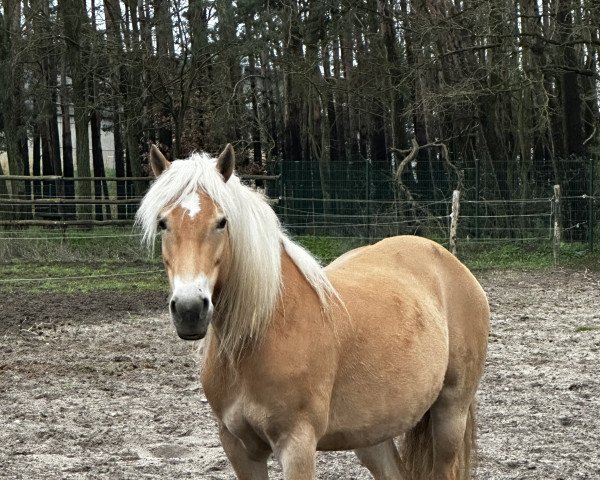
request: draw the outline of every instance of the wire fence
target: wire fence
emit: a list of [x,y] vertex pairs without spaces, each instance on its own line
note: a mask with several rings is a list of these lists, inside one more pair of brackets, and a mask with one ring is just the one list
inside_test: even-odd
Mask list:
[[553,159],[561,168],[561,177],[557,182],[554,170],[530,165],[520,165],[517,158],[512,166],[475,160],[468,168],[454,168],[464,163],[460,156],[452,159],[451,163],[434,156],[424,163],[415,161],[401,171],[385,162],[374,162],[364,158],[349,162],[332,164],[329,172],[319,172],[318,165],[308,165],[301,162],[287,162],[279,167],[281,198],[278,213],[291,229],[301,234],[337,233],[341,235],[356,234],[368,238],[378,238],[392,234],[411,233],[433,237],[446,236],[453,190],[461,191],[461,220],[458,230],[459,238],[478,242],[495,241],[501,242],[550,238],[554,184],[560,183],[562,191],[560,221],[565,241],[586,243],[593,249],[595,228],[598,222],[596,179],[598,175],[597,158],[571,157]]
[[[478,187],[462,187],[458,218],[452,215],[452,194],[439,191],[431,199],[423,199],[398,185],[394,179],[378,180],[377,189],[386,191],[386,195],[376,195],[373,189],[376,182],[367,175],[353,179],[347,176],[339,186],[334,185],[327,193],[317,187],[313,178],[310,190],[295,177],[280,173],[266,176],[250,175],[241,177],[245,183],[264,192],[268,197],[287,231],[294,236],[332,239],[346,246],[368,243],[393,235],[414,234],[428,237],[448,246],[453,220],[459,252],[469,248],[483,248],[490,244],[530,244],[550,249],[555,248],[559,228],[559,242],[575,242],[593,251],[599,222],[598,196],[594,195],[594,183],[590,181],[588,190],[579,194],[557,197],[550,188],[541,189],[546,195],[529,198],[485,198],[477,193]],[[12,188],[8,193],[0,194],[0,262],[5,265],[21,260],[70,263],[115,260],[118,264],[137,265],[135,271],[64,276],[72,281],[154,273],[160,271],[160,259],[157,250],[149,254],[143,252],[140,246],[140,234],[132,229],[134,215],[142,196],[128,189],[119,192],[115,187],[87,197],[68,196],[58,182],[99,181],[115,186],[117,180],[129,185],[139,181],[149,185],[149,179],[131,178],[103,178],[69,179],[61,177],[19,177],[3,176],[0,181],[29,183],[29,189]],[[10,277],[1,279],[0,284],[34,283],[35,278]],[[34,189],[35,182],[53,184],[53,188]],[[39,281],[58,278],[43,275]]]
[[[337,238],[358,238],[372,240],[400,234],[415,234],[440,239],[447,237],[451,210],[451,196],[434,200],[404,199],[398,194],[395,199],[342,198],[320,196],[304,197],[284,195],[288,190],[280,175],[263,176],[253,175],[242,179],[251,186],[258,186],[270,196],[275,210],[290,233],[297,235],[327,236]],[[131,195],[126,198],[119,197],[115,192],[105,196],[68,197],[53,191],[46,196],[36,194],[31,188],[27,194],[0,194],[0,230],[0,238],[4,238],[10,230],[34,226],[71,230],[123,226],[131,226],[137,206],[143,195]],[[547,239],[552,238],[553,197],[531,198],[474,199],[468,188],[462,192],[459,238],[475,242]],[[586,242],[593,248],[598,220],[597,198],[592,191],[561,198],[563,240]],[[29,177],[3,176],[0,180],[28,182],[45,181],[76,181],[98,179],[94,177],[82,179],[65,179],[61,177]],[[38,237],[14,237],[23,240],[40,241]],[[139,178],[119,178],[125,182],[141,181]],[[88,237],[101,238],[101,232]],[[127,208],[122,211],[118,209],[123,206]]]
[[[415,234],[440,240],[448,237],[451,219],[451,199],[434,202],[403,201],[391,202],[354,202],[353,213],[332,213],[347,208],[346,200],[293,199],[293,207],[289,207],[285,196],[276,208],[279,215],[289,231],[297,235],[324,235],[336,237],[358,237],[374,240],[392,235]],[[554,234],[554,218],[555,198],[543,198],[503,200],[461,200],[458,228],[458,238],[472,243],[546,240],[550,243]],[[595,242],[594,230],[598,224],[597,197],[583,196],[560,198],[562,214],[562,238],[567,241],[586,243],[591,250]],[[573,211],[580,206],[582,198],[586,201],[585,220],[573,220],[582,215],[573,215]],[[324,201],[329,203],[328,207],[323,206]]]

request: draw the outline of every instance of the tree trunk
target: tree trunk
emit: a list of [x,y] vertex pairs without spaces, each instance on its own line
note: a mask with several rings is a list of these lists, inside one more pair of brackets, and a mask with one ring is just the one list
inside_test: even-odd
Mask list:
[[[96,109],[92,109],[90,116],[90,121],[92,152],[93,174],[96,177],[106,177],[101,141],[101,120]],[[94,180],[94,195],[97,200],[109,199],[107,184],[106,180]],[[97,220],[103,220],[103,209],[101,204],[95,204],[95,216]],[[110,213],[108,205],[107,208],[107,218],[110,218]]]
[[[67,80],[66,52],[64,52],[61,71],[61,89],[60,96],[62,127],[62,137],[63,173],[66,178],[74,178],[74,172],[73,151],[71,125],[71,105],[68,85]],[[71,199],[75,198],[75,182],[67,179],[64,183],[64,194],[66,198]],[[63,207],[67,217],[73,218],[76,213],[76,205],[72,204],[67,204]]]
[[[0,77],[0,103],[3,107],[2,115],[4,126],[4,135],[8,160],[9,174],[14,175],[30,174],[24,168],[25,164],[23,156],[23,142],[27,141],[25,126],[23,120],[23,99],[22,95],[23,83],[23,64],[18,58],[20,48],[21,0],[4,0],[3,28],[0,32],[0,69],[2,73]],[[22,198],[25,194],[24,181],[11,181],[11,195],[17,198]],[[12,212],[16,220],[25,217],[25,207],[13,207]]]
[[[59,11],[63,21],[64,33],[69,40],[67,44],[67,51],[70,62],[73,93],[76,142],[76,161],[77,167],[76,176],[81,177],[90,177],[89,141],[88,128],[89,115],[88,106],[88,86],[89,26],[89,20],[83,4],[77,0],[59,0]],[[77,198],[92,198],[91,182],[87,181],[77,181],[76,186]],[[77,210],[78,215],[83,219],[90,219],[92,212],[92,204],[79,204]]]
[[306,96],[309,113],[307,129],[311,155],[318,163],[318,173],[322,200],[322,210],[324,214],[329,214],[331,209],[330,201],[331,197],[330,188],[330,127],[326,113],[327,106],[329,102],[329,94],[327,85],[323,80],[319,58],[319,48],[325,36],[325,23],[327,13],[322,2],[311,0],[309,8],[309,15],[305,24],[306,62],[305,69],[310,79],[310,84]]
[[[561,173],[562,194],[566,197],[580,196],[587,191],[588,183],[586,149],[584,144],[583,115],[583,106],[581,96],[581,90],[577,71],[583,70],[583,65],[579,65],[579,57],[571,41],[574,34],[574,25],[573,10],[580,7],[571,0],[559,1],[557,12],[558,37],[561,44],[558,61],[563,67],[558,83],[560,88],[562,109],[562,128],[564,149],[564,155],[559,161],[559,166]],[[583,199],[577,199],[569,202],[565,207],[562,218],[565,222],[572,240],[584,240],[587,236],[587,229],[580,227],[587,225],[588,215],[587,210],[589,203]]]
[[302,47],[300,35],[297,0],[292,0],[289,7],[285,9],[283,21],[285,26],[282,32],[287,32],[284,38],[284,63],[283,67],[284,89],[284,116],[285,150],[283,161],[284,182],[289,196],[300,198],[309,196],[309,187],[307,183],[307,175],[302,174],[308,170],[304,164],[302,141],[302,131],[300,121],[303,109],[303,92],[295,73],[302,60]]
[[[121,39],[121,20],[120,9],[118,0],[104,0],[104,8],[106,21],[107,39],[107,49],[112,53],[109,57],[109,62],[111,85],[112,126],[113,130],[115,176],[119,178],[125,177],[125,162],[123,140],[123,131],[121,110],[123,101],[122,92],[124,88],[122,84],[120,65],[123,60],[123,47]],[[121,200],[126,198],[127,194],[125,181],[121,180],[117,180],[116,185],[116,193],[117,199]],[[118,219],[125,219],[127,212],[127,206],[120,203],[117,207],[117,213]]]
[[[129,55],[131,62],[124,69],[124,76],[123,81],[125,85],[124,114],[123,120],[125,131],[127,154],[127,176],[142,177],[144,173],[142,168],[141,143],[143,136],[143,126],[142,122],[144,99],[142,87],[144,81],[140,77],[140,68],[144,77],[143,67],[145,55],[143,50],[138,27],[138,21],[137,2],[128,6],[131,22],[131,31],[127,33],[126,37],[130,38],[131,45]],[[136,197],[142,196],[146,186],[144,181],[132,181],[130,194]]]
[[[218,34],[223,50],[221,55],[222,59],[214,65],[215,81],[220,83],[221,87],[215,98],[220,98],[221,108],[217,107],[217,111],[230,112],[226,115],[220,115],[214,120],[222,124],[216,133],[217,143],[236,142],[242,139],[242,125],[243,113],[241,95],[244,90],[237,85],[241,78],[240,61],[237,50],[236,26],[233,3],[229,0],[215,0],[215,5],[218,18]],[[223,109],[224,104],[227,108]]]
[[[424,103],[426,92],[423,91],[423,86],[431,79],[423,78],[425,74],[424,69],[419,66],[427,60],[423,52],[429,47],[413,42],[413,36],[417,28],[411,23],[418,23],[414,20],[423,14],[417,1],[409,14],[407,0],[401,0],[401,7],[406,23],[404,28],[407,69],[410,73],[411,83],[411,96],[410,100],[414,135],[415,139],[419,145],[425,145],[430,142],[427,129],[425,105]],[[439,159],[431,154],[431,149],[423,148],[417,152],[415,169],[406,168],[404,184],[421,199],[436,199],[436,192],[448,193],[447,179],[439,165]],[[401,147],[406,148],[406,144],[402,142]]]
[[[255,57],[252,53],[248,55],[249,66],[250,82],[251,110],[252,108],[251,129],[252,148],[253,156],[253,162],[258,168],[262,168],[262,148],[260,132],[260,127],[261,121],[259,113],[257,87],[256,80],[256,76],[258,72],[256,66]],[[246,28],[249,28],[248,24]]]
[[[41,139],[38,126],[34,126],[33,132],[34,138],[33,136],[32,168],[32,172],[33,176],[39,176],[42,174],[41,169]],[[33,187],[34,198],[42,198],[42,185],[41,181],[37,180],[33,182],[34,188]]]
[[[90,114],[90,126],[92,149],[92,155],[93,175],[96,177],[106,177],[104,160],[101,141],[101,136],[102,118],[98,106],[100,102],[99,93],[99,87],[97,77],[101,76],[98,61],[100,55],[100,51],[105,48],[104,39],[97,34],[96,19],[96,11],[95,0],[91,0],[91,13],[92,11],[91,23],[93,34],[91,45],[90,57],[93,59],[90,66],[92,74],[88,86],[89,90],[91,107]],[[94,180],[94,195],[97,200],[109,199],[108,186],[106,180]],[[95,204],[95,215],[97,220],[103,220],[103,208],[102,204]],[[110,205],[106,205],[106,218],[110,220]]]
[[171,4],[170,0],[153,0],[154,12],[154,23],[156,27],[156,52],[159,58],[159,63],[162,57],[162,59],[170,60],[175,54],[172,17],[171,12]]
[[[346,188],[347,169],[349,160],[348,156],[349,150],[349,140],[346,136],[347,132],[347,111],[349,107],[346,103],[346,98],[345,85],[348,79],[342,77],[342,70],[340,54],[340,33],[336,24],[336,28],[332,34],[333,68],[331,83],[336,86],[332,96],[334,104],[333,118],[330,115],[330,124],[335,130],[335,134],[331,133],[330,138],[336,138],[335,149],[331,153],[332,163],[331,167],[332,173],[332,178],[340,179],[334,190],[334,196],[339,199],[350,198]],[[344,209],[344,205],[337,201],[338,213],[343,213]]]

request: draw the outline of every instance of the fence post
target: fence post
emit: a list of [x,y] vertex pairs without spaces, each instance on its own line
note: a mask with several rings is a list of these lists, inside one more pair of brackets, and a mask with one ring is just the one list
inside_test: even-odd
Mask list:
[[480,162],[478,158],[475,158],[475,238],[478,239],[479,237],[479,210],[480,188]]
[[449,248],[452,254],[455,255],[457,254],[457,249],[456,245],[457,239],[457,232],[459,216],[460,200],[460,190],[454,190],[452,198],[452,208],[450,228],[449,239]]
[[561,235],[561,198],[560,185],[554,185],[553,207],[554,219],[553,246],[553,250],[554,266],[557,266],[559,262],[560,249]]
[[594,162],[595,158],[593,154],[590,158],[589,181],[589,191],[588,220],[588,236],[590,253],[594,252],[594,230],[595,226],[594,205],[595,196],[594,185]]
[[366,197],[367,217],[365,222],[363,222],[367,224],[367,235],[370,243],[371,242],[372,232],[371,226],[372,222],[372,218],[371,199],[371,179],[370,162],[369,158],[365,158],[365,176],[366,188],[365,193]]

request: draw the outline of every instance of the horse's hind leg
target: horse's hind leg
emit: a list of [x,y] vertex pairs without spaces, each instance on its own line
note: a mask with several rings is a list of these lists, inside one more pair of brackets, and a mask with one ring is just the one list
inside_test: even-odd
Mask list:
[[401,473],[400,464],[400,459],[398,451],[392,439],[386,441],[371,447],[356,449],[355,452],[363,466],[367,468],[376,480],[401,480],[404,478]]
[[470,479],[471,456],[472,440],[474,429],[474,421],[470,405],[442,394],[430,410],[432,425],[433,447],[433,480],[457,480]]
[[267,461],[270,451],[269,449],[259,452],[255,452],[254,459],[249,453],[239,439],[233,435],[222,425],[220,425],[219,433],[222,446],[236,473],[236,477],[240,480],[268,480]]

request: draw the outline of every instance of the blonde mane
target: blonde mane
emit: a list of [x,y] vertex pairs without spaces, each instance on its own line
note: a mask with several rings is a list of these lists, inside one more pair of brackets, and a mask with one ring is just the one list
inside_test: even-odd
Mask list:
[[231,265],[228,276],[223,282],[224,287],[215,304],[215,320],[219,325],[220,349],[230,357],[236,358],[244,346],[256,344],[262,337],[271,320],[282,292],[282,274],[281,257],[284,250],[288,254],[319,298],[323,309],[327,310],[329,300],[337,294],[316,259],[302,247],[291,240],[283,230],[275,213],[261,194],[242,184],[234,173],[226,183],[216,168],[216,160],[205,154],[193,154],[189,159],[176,161],[158,177],[144,197],[136,215],[136,225],[142,230],[144,244],[152,246],[157,233],[157,220],[159,216],[181,204],[191,193],[203,191],[221,208],[228,219],[228,224],[231,252]]

